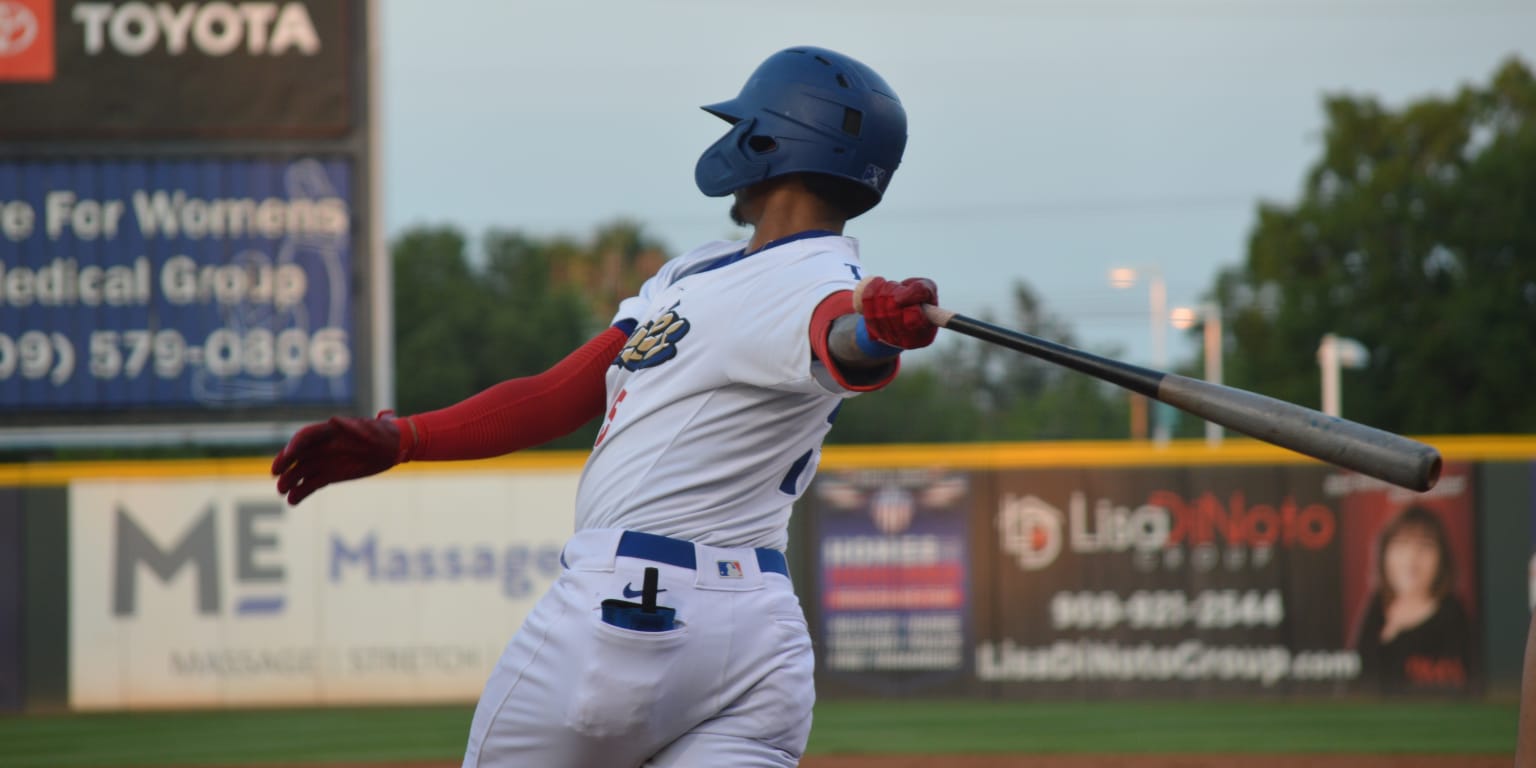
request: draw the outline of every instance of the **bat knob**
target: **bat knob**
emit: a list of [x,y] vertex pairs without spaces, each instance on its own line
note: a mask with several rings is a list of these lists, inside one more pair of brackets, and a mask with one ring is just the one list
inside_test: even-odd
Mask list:
[[1425,491],[1433,489],[1440,479],[1443,467],[1442,458],[1438,451],[1431,449],[1424,458],[1425,464],[1420,474],[1420,485],[1414,490]]
[[876,277],[872,276],[865,276],[858,282],[853,291],[852,300],[852,305],[855,313],[862,314],[862,296],[868,285]]

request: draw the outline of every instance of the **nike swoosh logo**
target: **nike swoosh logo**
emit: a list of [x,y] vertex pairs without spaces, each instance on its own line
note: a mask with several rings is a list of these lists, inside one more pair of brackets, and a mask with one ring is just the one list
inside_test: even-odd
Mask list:
[[[643,596],[643,591],[630,589],[630,584],[627,583],[622,591],[623,595],[626,599],[632,599]],[[665,589],[657,589],[657,593],[668,591]]]

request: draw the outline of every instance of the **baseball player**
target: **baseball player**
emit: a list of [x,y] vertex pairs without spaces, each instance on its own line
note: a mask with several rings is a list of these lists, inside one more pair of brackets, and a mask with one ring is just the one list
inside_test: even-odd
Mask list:
[[[929,345],[937,332],[920,307],[938,300],[931,280],[866,278],[855,240],[842,235],[845,223],[879,203],[906,148],[906,113],[892,89],[866,65],[830,50],[802,46],[777,52],[761,64],[735,98],[703,108],[732,125],[697,161],[695,182],[707,197],[733,196],[732,218],[753,231],[746,242],[711,242],[668,262],[617,308],[611,326],[543,374],[506,381],[449,408],[408,417],[336,418],[301,429],[273,461],[278,490],[294,505],[328,483],[371,475],[404,461],[471,459],[505,454],[569,433],[600,413],[605,415],[578,485],[575,532],[563,549],[563,572],[506,647],[478,702],[464,766],[796,766],[809,736],[814,693],[812,644],[783,557],[791,508],[815,473],[821,444],[844,398],[880,388],[896,375],[900,351]],[[850,295],[865,279],[859,313]]]

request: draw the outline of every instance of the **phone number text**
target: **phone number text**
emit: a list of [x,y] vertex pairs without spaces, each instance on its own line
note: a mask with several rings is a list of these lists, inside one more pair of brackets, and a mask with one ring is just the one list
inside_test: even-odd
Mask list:
[[329,378],[344,375],[351,366],[351,353],[345,329],[328,327],[311,331],[295,327],[275,332],[261,328],[241,331],[225,328],[215,329],[195,343],[189,342],[181,331],[174,329],[100,330],[89,333],[85,350],[76,350],[74,341],[63,333],[32,330],[13,335],[0,333],[0,382],[17,377],[27,380],[44,379],[60,387],[81,371],[97,380],[132,380],[145,375],[174,380],[190,369],[203,369],[214,376],[297,377],[312,373]]
[[1055,593],[1050,602],[1052,628],[1060,630],[1107,629],[1123,626],[1134,629],[1172,629],[1188,627],[1199,629],[1218,629],[1279,626],[1285,617],[1282,594],[1278,589],[1268,590],[1206,590],[1191,594],[1174,590],[1150,590],[1136,591],[1124,596],[1108,591],[1069,591]]

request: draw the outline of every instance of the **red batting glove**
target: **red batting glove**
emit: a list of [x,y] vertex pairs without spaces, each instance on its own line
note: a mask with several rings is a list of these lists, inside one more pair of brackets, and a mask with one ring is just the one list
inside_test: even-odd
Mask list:
[[272,474],[277,476],[277,489],[293,506],[328,484],[377,474],[407,459],[408,451],[402,443],[400,428],[393,416],[381,414],[379,418],[333,417],[326,421],[309,425],[298,431],[272,462]]
[[925,317],[921,304],[938,304],[936,284],[927,278],[909,278],[898,283],[879,277],[871,277],[865,286],[861,295],[860,310],[871,337],[881,342],[905,349],[914,349],[927,346],[934,341],[938,328]]

